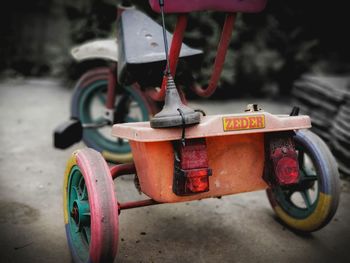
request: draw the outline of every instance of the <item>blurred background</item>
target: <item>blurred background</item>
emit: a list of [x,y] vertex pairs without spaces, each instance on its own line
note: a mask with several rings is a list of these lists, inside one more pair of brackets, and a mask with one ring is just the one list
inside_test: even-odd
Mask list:
[[[308,235],[288,231],[274,216],[264,191],[260,191],[205,201],[151,207],[127,212],[120,217],[120,245],[117,262],[218,262],[349,262],[350,218],[350,40],[347,35],[350,22],[346,1],[327,1],[269,0],[265,10],[257,14],[238,14],[234,31],[217,91],[208,99],[201,99],[187,88],[185,92],[191,103],[206,110],[208,114],[242,112],[248,103],[258,102],[262,108],[274,114],[288,114],[294,105],[300,107],[300,114],[310,114],[314,131],[326,142],[336,157],[341,175],[341,199],[337,213],[329,226],[318,232]],[[62,181],[67,160],[73,151],[87,146],[81,142],[63,151],[53,148],[52,134],[57,125],[69,118],[73,88],[83,73],[92,68],[107,64],[102,60],[75,61],[70,52],[72,47],[96,39],[113,39],[116,35],[116,6],[122,0],[14,0],[4,1],[0,9],[0,248],[0,262],[71,262],[63,224]],[[198,65],[180,64],[176,83],[195,80],[205,86],[210,76],[225,15],[213,12],[191,13],[184,43],[194,48],[202,49],[205,54]],[[118,181],[115,189],[123,193],[123,201],[139,198],[131,177]],[[160,16],[151,11],[146,0],[133,0],[134,4],[160,24]],[[174,15],[166,15],[166,28],[172,32],[176,19]]]
[[[329,144],[339,161],[342,175],[350,175],[350,169],[346,163],[350,163],[349,138],[350,105],[349,101],[350,65],[349,39],[347,35],[347,27],[350,21],[345,2],[333,4],[314,0],[304,1],[287,0],[283,1],[269,0],[264,12],[257,14],[239,14],[220,83],[217,92],[210,98],[219,100],[248,97],[255,97],[275,99],[292,98],[303,113],[309,114],[313,119],[313,129]],[[115,37],[116,6],[119,1],[111,0],[28,0],[7,1],[1,9],[0,38],[0,78],[42,77],[49,76],[61,79],[66,87],[71,87],[86,69],[106,63],[103,61],[89,61],[77,64],[70,55],[70,48],[89,40]],[[202,49],[205,55],[202,61],[201,70],[195,70],[193,76],[198,82],[205,85],[210,76],[221,28],[224,18],[223,14],[208,12],[191,14],[185,39],[185,43],[192,47]],[[152,13],[147,1],[133,1],[138,7],[159,22],[159,15]],[[167,15],[166,20],[168,30],[174,28],[175,16]],[[199,99],[188,90],[188,98]]]

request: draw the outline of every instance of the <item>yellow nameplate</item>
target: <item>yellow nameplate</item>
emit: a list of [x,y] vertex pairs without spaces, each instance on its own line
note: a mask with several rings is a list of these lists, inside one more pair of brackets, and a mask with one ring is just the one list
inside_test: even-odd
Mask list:
[[223,120],[223,127],[224,131],[246,130],[249,129],[258,129],[265,128],[265,116],[263,115],[256,115],[254,116],[249,116],[229,117],[224,117]]

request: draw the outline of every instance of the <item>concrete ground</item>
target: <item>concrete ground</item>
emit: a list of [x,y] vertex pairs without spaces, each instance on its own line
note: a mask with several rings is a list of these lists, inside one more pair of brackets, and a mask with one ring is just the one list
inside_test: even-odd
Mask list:
[[[319,231],[309,235],[299,235],[283,227],[276,219],[263,191],[179,204],[168,204],[125,211],[120,215],[120,244],[117,262],[350,262],[350,186],[348,182],[342,181],[341,201],[337,213],[329,225]],[[66,162],[73,150],[84,147],[82,143],[63,151],[52,147],[52,130],[68,117],[71,89],[66,88],[57,81],[50,79],[33,79],[5,81],[0,82],[0,262],[70,262],[70,257],[66,242],[63,220],[62,197],[63,175]],[[288,113],[292,107],[287,102],[258,101],[200,102],[191,103],[203,108],[209,113],[230,112],[241,111],[248,102],[259,102],[264,109],[273,113]],[[117,187],[118,197],[121,201],[139,197],[133,186],[132,178],[118,179]]]

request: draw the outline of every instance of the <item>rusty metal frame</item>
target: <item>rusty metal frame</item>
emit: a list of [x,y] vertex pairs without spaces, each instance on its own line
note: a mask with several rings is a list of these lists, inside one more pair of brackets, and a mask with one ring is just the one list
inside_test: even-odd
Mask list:
[[[236,17],[235,13],[228,13],[226,16],[225,21],[221,35],[220,41],[218,45],[217,53],[214,64],[211,77],[207,88],[203,88],[197,85],[191,87],[194,92],[198,95],[202,97],[208,97],[212,95],[216,90],[218,81],[219,81],[225,60],[226,55],[229,45]],[[187,24],[188,18],[188,14],[179,14],[178,17],[172,40],[169,57],[170,61],[170,70],[174,78],[176,72],[176,68],[183,40],[184,34]],[[147,92],[152,99],[158,101],[164,101],[167,80],[164,76],[161,87],[159,91],[152,89],[148,90]]]
[[[136,168],[134,164],[135,163],[129,163],[125,164],[121,164],[115,165],[110,167],[110,172],[113,180],[124,175],[137,173],[136,172]],[[129,202],[121,203],[118,202],[118,211],[125,210],[135,208],[148,206],[160,204],[162,204],[152,199],[144,199],[146,200],[133,201]]]

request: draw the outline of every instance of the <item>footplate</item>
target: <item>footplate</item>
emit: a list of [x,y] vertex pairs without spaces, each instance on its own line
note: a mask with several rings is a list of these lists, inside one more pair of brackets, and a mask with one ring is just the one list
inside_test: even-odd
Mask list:
[[65,149],[78,142],[82,139],[82,134],[83,130],[82,125],[80,121],[75,119],[71,119],[71,120],[65,122],[58,126],[54,131],[54,147],[60,149]]

